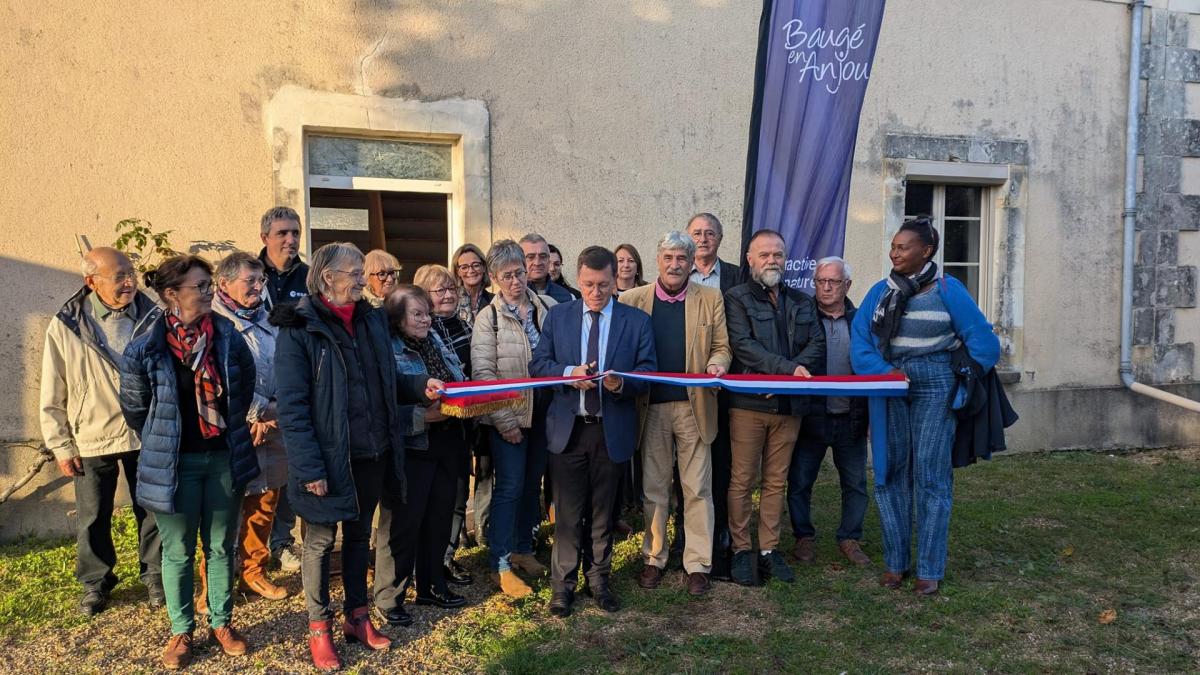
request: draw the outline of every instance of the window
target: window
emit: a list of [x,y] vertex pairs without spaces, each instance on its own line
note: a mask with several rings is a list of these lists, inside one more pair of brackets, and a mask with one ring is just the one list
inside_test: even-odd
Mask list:
[[919,183],[909,181],[905,191],[905,217],[927,215],[931,217],[941,237],[941,245],[935,260],[945,273],[955,277],[965,285],[976,302],[987,315],[990,296],[990,222],[984,204],[989,188],[985,186],[971,185]]

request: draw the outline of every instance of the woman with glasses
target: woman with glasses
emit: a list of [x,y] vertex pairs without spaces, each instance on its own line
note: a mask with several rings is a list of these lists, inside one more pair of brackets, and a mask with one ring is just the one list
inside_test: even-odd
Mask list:
[[[417,270],[414,277],[414,283],[428,294],[431,305],[430,309],[432,329],[440,339],[457,357],[468,380],[471,376],[471,363],[470,358],[472,325],[459,316],[459,290],[449,270],[441,265],[425,265]],[[449,582],[458,585],[470,585],[473,580],[467,569],[454,559],[466,525],[466,513],[471,465],[469,452],[462,457],[462,461],[454,466],[457,486],[453,516],[443,562],[444,574]],[[469,423],[469,438],[474,438],[475,423]]]
[[[490,442],[495,472],[487,538],[493,580],[508,597],[519,598],[533,593],[531,587],[514,573],[514,568],[534,577],[544,574],[546,568],[533,556],[533,531],[541,516],[539,493],[546,462],[544,414],[534,414],[534,396],[526,391],[522,406],[499,410],[479,421],[491,427]],[[502,240],[493,245],[487,256],[488,269],[498,291],[491,304],[479,312],[474,326],[471,349],[472,377],[479,381],[529,377],[528,365],[553,299],[533,293],[527,286],[524,253],[520,245],[511,240]]]
[[376,308],[381,307],[385,299],[398,284],[402,267],[397,258],[382,249],[374,249],[366,254],[363,266],[367,284],[363,291],[363,298]]
[[[287,459],[278,425],[273,364],[277,329],[269,323],[263,300],[263,292],[266,280],[264,264],[256,257],[246,252],[235,252],[223,259],[216,269],[217,289],[212,304],[213,313],[228,319],[245,341],[254,358],[256,370],[255,390],[247,416],[247,420],[261,473],[247,487],[241,505],[241,522],[238,555],[241,562],[240,588],[271,600],[281,600],[289,596],[286,589],[271,582],[266,573],[270,555],[269,540],[281,488],[286,484]],[[204,603],[206,595],[202,590],[197,601],[198,609]],[[200,577],[203,590],[206,577],[202,564]],[[206,607],[198,611],[206,614]]]
[[[417,434],[409,436],[405,454],[405,473],[408,483],[407,500],[387,499],[380,520],[380,538],[387,536],[387,545],[379,547],[379,561],[376,566],[375,591],[376,605],[387,617],[411,620],[403,608],[405,591],[410,585],[416,588],[416,604],[455,609],[466,604],[466,599],[450,590],[442,569],[454,510],[458,480],[464,471],[469,455],[466,443],[466,431],[462,420],[443,415],[437,403],[430,405],[400,405],[401,415],[412,416]],[[387,299],[384,306],[392,336],[392,347],[397,373],[404,376],[431,376],[443,381],[463,381],[465,377],[458,358],[432,327],[430,298],[420,286],[401,284]]]
[[363,254],[350,243],[330,243],[314,252],[306,282],[310,294],[294,304],[278,306],[271,313],[271,323],[279,328],[275,349],[278,413],[288,459],[288,502],[306,523],[301,570],[309,623],[309,645],[314,665],[321,671],[341,666],[333,641],[330,593],[330,563],[339,526],[342,530],[343,632],[348,642],[360,642],[370,649],[387,649],[392,642],[376,630],[369,617],[367,586],[368,558],[373,517],[386,481],[401,501],[405,498],[404,457],[407,436],[415,433],[413,417],[400,414],[398,406],[436,398],[442,382],[422,376],[397,376],[386,318],[362,298],[366,282]]
[[201,257],[186,255],[171,257],[145,276],[146,284],[155,290],[167,309],[154,325],[126,348],[121,367],[121,406],[129,426],[139,434],[143,444],[138,466],[137,503],[156,514],[162,546],[162,576],[172,635],[162,655],[164,668],[177,669],[190,663],[195,616],[193,604],[193,571],[198,534],[208,565],[207,595],[213,636],[227,655],[244,655],[248,648],[245,639],[232,627],[232,587],[235,538],[243,488],[260,473],[247,418],[255,393],[256,368],[253,355],[231,321],[212,312],[213,292],[212,267]]
[[494,295],[487,290],[491,283],[487,273],[483,251],[475,244],[465,244],[458,249],[452,257],[450,270],[454,275],[459,291],[457,312],[460,318],[473,325],[477,312],[490,303]]

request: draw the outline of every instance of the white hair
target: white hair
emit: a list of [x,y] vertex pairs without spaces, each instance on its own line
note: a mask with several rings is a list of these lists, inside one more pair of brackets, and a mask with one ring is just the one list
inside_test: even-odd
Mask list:
[[695,243],[690,237],[679,231],[671,231],[664,235],[657,245],[657,254],[661,254],[664,250],[684,250],[689,260],[694,260],[695,254]]
[[814,269],[814,276],[821,267],[832,264],[836,264],[841,266],[845,280],[851,280],[852,273],[850,264],[842,258],[837,256],[828,256],[818,260]]
[[365,255],[353,244],[345,242],[336,242],[327,244],[319,248],[313,253],[306,281],[307,288],[312,295],[323,295],[330,291],[329,285],[323,278],[323,273],[327,270],[334,270],[344,261],[348,261],[352,264],[364,264]]

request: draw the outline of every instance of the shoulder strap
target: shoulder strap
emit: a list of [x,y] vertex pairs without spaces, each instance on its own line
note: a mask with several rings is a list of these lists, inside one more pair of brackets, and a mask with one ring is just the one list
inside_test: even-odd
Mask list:
[[494,304],[488,304],[491,311],[492,323],[492,328],[494,337],[498,335],[498,313]]

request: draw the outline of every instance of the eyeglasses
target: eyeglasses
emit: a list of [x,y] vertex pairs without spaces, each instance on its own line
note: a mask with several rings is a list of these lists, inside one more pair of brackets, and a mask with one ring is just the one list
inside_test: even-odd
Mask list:
[[330,271],[339,273],[344,274],[354,279],[359,280],[363,280],[365,277],[363,270],[345,270],[331,269]]
[[108,276],[96,274],[91,276],[105,279],[113,282],[118,285],[123,285],[129,283],[136,283],[137,280],[136,273],[130,272],[122,273],[112,276]]
[[260,276],[258,277],[247,277],[239,278],[239,281],[248,285],[252,287],[265,285],[266,281],[266,277]]
[[713,230],[697,230],[690,233],[690,236],[694,239],[714,239],[718,238],[718,233]]
[[430,295],[437,296],[453,294],[457,292],[457,288],[453,287],[442,287],[429,290]]
[[457,268],[460,273],[464,273],[470,271],[481,271],[484,267],[483,263],[479,262],[475,262],[473,263],[465,263],[457,265]]
[[814,279],[814,285],[819,286],[832,288],[844,284],[845,280],[843,279]]
[[194,288],[200,295],[210,295],[213,291],[213,284],[211,280],[206,281],[202,281],[192,285],[181,285],[176,288],[180,289],[187,288]]
[[526,277],[526,271],[522,269],[518,269],[513,271],[502,274],[498,278],[501,283],[507,284]]
[[381,281],[385,281],[389,278],[397,278],[401,270],[395,269],[390,269],[388,270],[382,270],[378,272],[370,273],[370,275]]

